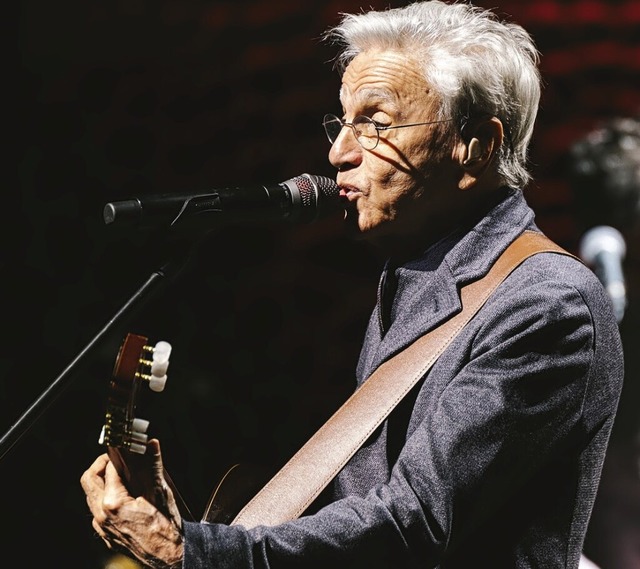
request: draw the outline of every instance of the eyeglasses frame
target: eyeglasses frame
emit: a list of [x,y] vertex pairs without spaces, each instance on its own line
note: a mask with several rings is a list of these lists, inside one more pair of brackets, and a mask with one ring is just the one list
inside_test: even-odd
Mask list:
[[[323,119],[323,126],[329,142],[333,145],[337,139],[342,129],[346,126],[350,128],[359,145],[366,150],[373,150],[378,146],[380,139],[380,132],[394,129],[435,124],[449,122],[455,119],[451,118],[425,122],[411,123],[396,125],[381,125],[369,117],[363,115],[359,115],[350,122],[346,121],[331,113],[326,113]],[[365,123],[371,124],[374,128],[376,132],[376,143],[370,148],[363,145],[358,136],[355,123],[359,119],[363,119]],[[341,124],[341,128],[334,140],[331,139],[326,124],[329,122],[337,122]]]

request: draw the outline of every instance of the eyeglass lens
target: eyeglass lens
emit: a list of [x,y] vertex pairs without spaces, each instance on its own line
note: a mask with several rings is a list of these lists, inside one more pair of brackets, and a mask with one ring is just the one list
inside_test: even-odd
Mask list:
[[363,116],[358,116],[351,123],[343,121],[336,116],[328,113],[324,118],[323,123],[327,136],[331,144],[335,143],[344,125],[352,130],[354,135],[361,146],[366,149],[374,149],[378,143],[378,132],[373,121],[369,117]]

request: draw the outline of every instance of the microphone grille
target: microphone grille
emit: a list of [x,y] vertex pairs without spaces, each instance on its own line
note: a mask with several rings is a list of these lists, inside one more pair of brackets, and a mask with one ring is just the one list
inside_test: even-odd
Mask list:
[[315,183],[319,190],[321,195],[329,199],[338,199],[340,192],[339,187],[333,179],[323,176],[309,176]]
[[294,182],[300,193],[301,204],[302,208],[306,208],[315,207],[316,203],[316,195],[314,183],[311,176],[302,175],[293,179]]
[[313,212],[316,218],[329,214],[337,210],[340,206],[340,191],[338,186],[335,181],[328,177],[308,174],[303,174],[292,179],[292,180],[299,192],[301,202],[300,206],[303,211]]

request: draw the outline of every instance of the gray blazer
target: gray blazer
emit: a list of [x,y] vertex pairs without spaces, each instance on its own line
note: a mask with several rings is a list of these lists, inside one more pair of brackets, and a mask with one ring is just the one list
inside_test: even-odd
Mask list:
[[[592,272],[575,258],[544,252],[530,258],[511,274],[380,429],[370,438],[335,480],[332,500],[299,519],[274,527],[245,528],[218,524],[184,523],[185,551],[184,569],[273,567],[374,568],[576,568],[578,562],[621,389],[623,363],[619,333],[606,292]],[[504,199],[470,228],[458,230],[432,246],[419,258],[394,268],[388,263],[382,276],[378,300],[371,316],[357,369],[359,385],[385,360],[460,310],[459,286],[484,275],[498,255],[525,229],[537,230],[533,214],[519,190],[506,190]],[[389,278],[395,283],[393,297],[386,299],[382,287]]]

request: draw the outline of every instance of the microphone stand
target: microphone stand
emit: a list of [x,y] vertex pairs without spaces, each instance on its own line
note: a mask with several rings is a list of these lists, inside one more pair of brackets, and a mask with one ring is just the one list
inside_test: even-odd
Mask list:
[[2,459],[21,437],[31,428],[44,412],[63,391],[67,388],[74,376],[75,371],[93,352],[103,339],[109,335],[113,328],[121,322],[153,292],[170,277],[175,277],[186,264],[189,256],[183,254],[184,248],[177,245],[183,245],[183,240],[173,243],[174,253],[172,258],[158,269],[152,272],[145,283],[138,289],[79,353],[54,381],[41,394],[0,439],[0,459]]

